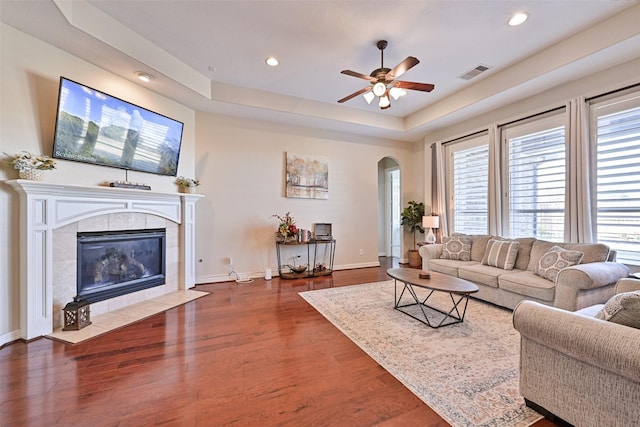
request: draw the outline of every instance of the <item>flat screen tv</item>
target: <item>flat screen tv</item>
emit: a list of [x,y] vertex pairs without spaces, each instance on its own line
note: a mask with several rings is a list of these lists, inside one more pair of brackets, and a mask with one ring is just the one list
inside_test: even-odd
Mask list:
[[61,76],[59,92],[55,134],[53,148],[53,158],[62,159],[176,177],[183,129],[183,123],[68,79]]

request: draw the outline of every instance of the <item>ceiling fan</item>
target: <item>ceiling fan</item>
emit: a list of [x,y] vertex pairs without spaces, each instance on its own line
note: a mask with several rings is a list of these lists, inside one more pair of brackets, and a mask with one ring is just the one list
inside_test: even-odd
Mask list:
[[381,67],[373,70],[369,76],[349,70],[344,70],[340,73],[367,80],[372,84],[339,100],[338,103],[343,103],[359,95],[363,94],[369,105],[377,95],[379,98],[379,106],[383,109],[389,108],[391,104],[390,100],[390,96],[396,100],[407,93],[405,89],[427,92],[432,91],[436,87],[432,84],[419,83],[395,80],[420,62],[417,58],[410,56],[408,57],[392,69],[384,68],[384,61],[383,52],[388,44],[386,40],[379,40],[376,45],[381,53]]

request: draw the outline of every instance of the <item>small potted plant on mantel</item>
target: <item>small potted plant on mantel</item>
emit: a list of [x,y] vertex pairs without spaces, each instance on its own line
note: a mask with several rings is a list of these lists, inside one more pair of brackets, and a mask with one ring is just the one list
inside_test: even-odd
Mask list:
[[19,177],[22,179],[41,181],[43,177],[43,171],[48,170],[56,169],[56,164],[55,160],[43,155],[37,156],[25,151],[23,151],[13,156],[10,156],[5,153],[9,158],[6,162],[19,172]]
[[408,227],[413,235],[414,249],[408,250],[409,265],[412,267],[419,267],[421,264],[420,256],[416,244],[416,231],[424,235],[425,230],[422,226],[422,218],[424,215],[425,207],[423,202],[409,201],[407,207],[401,212],[401,225]]
[[192,178],[188,178],[180,176],[176,179],[175,183],[179,186],[180,191],[184,193],[195,193],[196,187],[200,185],[200,180]]

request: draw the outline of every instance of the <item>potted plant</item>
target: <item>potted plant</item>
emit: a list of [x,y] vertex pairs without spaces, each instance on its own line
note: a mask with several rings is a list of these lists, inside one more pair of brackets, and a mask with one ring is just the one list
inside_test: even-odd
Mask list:
[[43,175],[42,171],[47,170],[51,170],[56,168],[56,164],[55,160],[43,155],[37,156],[25,151],[23,151],[13,156],[10,156],[6,163],[10,164],[14,169],[18,170],[21,179],[37,180],[38,181],[42,179]]
[[195,187],[200,186],[200,180],[192,178],[188,178],[180,176],[175,181],[176,184],[179,185],[180,189],[183,193],[195,193]]
[[416,232],[425,233],[424,229],[422,226],[422,218],[424,215],[425,207],[423,202],[409,201],[407,206],[401,213],[401,225],[407,227],[413,235],[414,249],[408,250],[409,264],[412,267],[419,267],[421,263],[419,254],[416,243]]

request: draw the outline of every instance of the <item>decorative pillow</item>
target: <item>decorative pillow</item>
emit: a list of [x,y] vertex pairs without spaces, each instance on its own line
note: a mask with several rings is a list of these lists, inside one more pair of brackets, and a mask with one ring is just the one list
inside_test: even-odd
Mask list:
[[599,319],[608,321],[635,328],[640,329],[640,291],[634,291],[614,295],[604,306],[601,311],[597,313],[595,317]]
[[561,269],[574,265],[579,264],[585,253],[578,251],[573,251],[567,250],[558,246],[552,246],[547,252],[543,254],[536,265],[534,266],[533,273],[550,281],[555,282]]
[[440,258],[464,261],[471,261],[471,239],[465,235],[456,235],[449,237],[443,237],[443,246],[442,253]]
[[507,270],[513,270],[519,247],[519,242],[512,240],[506,240],[490,239],[487,244],[484,256],[482,260],[482,264],[496,267]]

